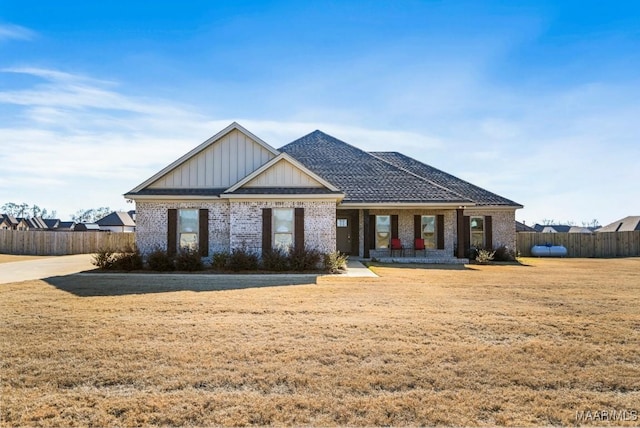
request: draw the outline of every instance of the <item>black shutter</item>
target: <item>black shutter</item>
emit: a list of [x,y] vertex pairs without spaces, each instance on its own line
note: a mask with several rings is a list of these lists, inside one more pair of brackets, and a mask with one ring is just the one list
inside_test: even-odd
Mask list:
[[294,244],[294,249],[300,251],[304,250],[304,208],[295,208],[295,215]]
[[167,232],[167,255],[175,255],[177,250],[177,209],[168,209]]
[[369,228],[368,232],[369,238],[369,248],[371,249],[375,249],[375,236],[376,220],[376,216],[374,215],[370,215],[369,218]]
[[263,208],[262,213],[262,253],[264,254],[272,250],[272,210],[269,208]]
[[209,253],[209,226],[208,209],[199,209],[199,250],[200,256],[204,257],[208,257]]
[[467,254],[469,249],[470,249],[471,244],[470,243],[470,217],[468,216],[464,216],[464,224],[462,234],[463,232],[463,246],[465,253],[466,254]]
[[490,250],[493,249],[492,228],[492,217],[490,216],[485,216],[485,247]]
[[419,215],[414,215],[414,237],[415,239],[420,238],[422,238],[422,229],[421,231],[422,225],[421,221],[423,216]]
[[444,235],[444,215],[437,215],[436,218],[436,239],[437,249],[441,250],[445,249]]
[[391,215],[391,238],[398,238],[398,215]]

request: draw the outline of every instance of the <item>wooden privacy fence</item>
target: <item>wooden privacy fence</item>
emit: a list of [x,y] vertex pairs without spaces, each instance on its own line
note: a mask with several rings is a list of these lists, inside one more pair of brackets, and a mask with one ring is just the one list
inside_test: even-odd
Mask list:
[[135,243],[135,233],[87,232],[28,231],[9,230],[0,230],[0,253],[9,254],[34,255],[60,255],[94,253],[102,249],[109,249],[113,251],[121,250],[128,246],[132,247]]
[[531,248],[536,245],[542,245],[549,244],[567,247],[568,257],[592,257],[599,258],[640,256],[640,231],[629,231],[627,232],[610,232],[586,233],[545,233],[523,232],[517,233],[517,249],[521,256],[531,257]]

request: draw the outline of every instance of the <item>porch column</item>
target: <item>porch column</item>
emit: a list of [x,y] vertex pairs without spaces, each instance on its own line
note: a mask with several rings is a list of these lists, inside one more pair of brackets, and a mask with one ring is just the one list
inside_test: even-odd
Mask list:
[[456,209],[457,237],[457,251],[456,258],[464,258],[465,254],[464,241],[465,243],[464,236],[464,207]]
[[364,208],[363,213],[363,219],[364,223],[363,228],[363,243],[364,247],[363,252],[363,258],[369,258],[370,256],[369,230],[369,210]]

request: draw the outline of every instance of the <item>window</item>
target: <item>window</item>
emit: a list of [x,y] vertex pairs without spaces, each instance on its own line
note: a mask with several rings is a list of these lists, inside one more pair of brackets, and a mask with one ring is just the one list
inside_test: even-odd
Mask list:
[[421,218],[421,229],[422,237],[424,240],[425,248],[430,249],[436,249],[436,216],[428,215],[422,215]]
[[391,235],[391,216],[387,215],[380,215],[376,216],[376,220],[375,249],[384,249],[389,248],[390,241]]
[[184,249],[196,250],[198,245],[198,232],[199,228],[198,213],[198,209],[180,209],[178,212],[178,242],[179,248]]
[[476,216],[472,216],[470,219],[471,241],[471,246],[475,248],[484,248],[485,244],[485,226],[484,217]]
[[274,248],[288,249],[294,245],[294,208],[273,208],[273,244]]
[[337,219],[337,227],[340,228],[344,228],[348,227],[348,220],[346,219]]

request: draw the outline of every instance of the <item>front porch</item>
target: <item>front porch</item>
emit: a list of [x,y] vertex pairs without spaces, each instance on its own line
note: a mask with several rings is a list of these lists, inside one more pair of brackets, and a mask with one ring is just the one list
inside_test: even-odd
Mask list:
[[383,249],[369,250],[370,260],[386,263],[421,264],[468,264],[470,259],[456,257],[443,250],[416,250],[412,248],[404,248],[400,250]]

